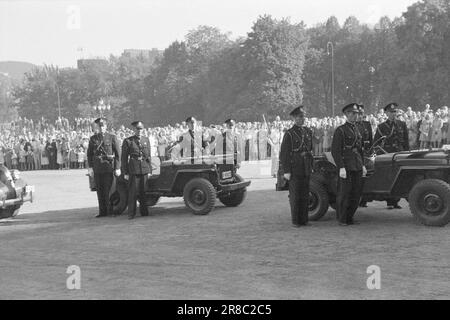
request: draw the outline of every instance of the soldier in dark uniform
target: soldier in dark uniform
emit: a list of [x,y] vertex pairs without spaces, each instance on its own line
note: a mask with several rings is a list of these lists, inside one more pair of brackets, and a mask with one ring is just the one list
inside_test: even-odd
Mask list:
[[345,226],[357,224],[353,218],[359,205],[362,191],[363,181],[363,177],[368,173],[363,163],[364,155],[363,156],[362,137],[356,124],[359,109],[357,104],[350,104],[343,108],[343,112],[347,118],[347,122],[343,125],[337,128],[333,137],[331,152],[339,172],[338,189],[336,202],[337,217],[340,225]]
[[227,155],[233,155],[233,163],[236,167],[238,164],[238,138],[237,134],[235,130],[235,121],[231,119],[227,119],[225,122],[226,128],[223,133],[222,136],[224,163],[229,164],[233,164],[228,162],[225,159]]
[[366,155],[372,146],[373,142],[373,136],[372,127],[369,121],[365,121],[364,118],[365,110],[364,105],[360,104],[358,105],[359,111],[358,117],[356,123],[356,124],[361,135],[362,136],[363,150]]
[[281,146],[280,155],[280,164],[284,173],[284,178],[289,181],[289,197],[291,210],[292,222],[295,227],[309,226],[308,219],[309,189],[310,177],[312,170],[312,163],[313,159],[312,152],[313,148],[312,143],[312,130],[304,126],[306,114],[302,105],[294,109],[290,114],[295,121],[295,125],[285,133]]
[[[376,131],[375,138],[375,142],[382,137],[386,137],[382,146],[385,151],[389,153],[392,153],[404,151],[409,151],[409,142],[408,131],[406,123],[402,121],[396,119],[398,110],[398,103],[390,103],[383,109],[389,118],[384,122],[379,125]],[[401,200],[398,198],[393,198],[387,201],[387,205],[389,209],[402,209],[397,203]]]
[[[363,152],[365,156],[372,156],[368,154],[370,149],[371,149],[373,142],[373,136],[372,127],[369,121],[365,121],[364,118],[365,111],[364,109],[364,105],[360,104],[358,105],[359,111],[358,117],[356,123],[356,124],[359,131],[362,137],[362,140]],[[363,199],[362,198],[360,205],[362,207],[367,207],[367,202]]]
[[125,180],[129,181],[128,190],[128,213],[129,219],[134,219],[136,215],[136,200],[139,199],[140,205],[140,212],[141,216],[148,216],[148,209],[146,205],[145,192],[145,187],[152,172],[151,159],[151,146],[148,137],[143,136],[144,124],[140,121],[136,121],[131,124],[134,127],[135,135],[124,139],[122,146],[122,169]]
[[89,143],[87,153],[89,168],[89,175],[94,177],[99,205],[99,213],[96,217],[104,217],[113,214],[109,195],[114,179],[114,175],[118,177],[121,173],[120,166],[120,146],[115,135],[106,132],[107,128],[106,118],[99,118],[94,121],[98,126],[99,132],[91,137]]

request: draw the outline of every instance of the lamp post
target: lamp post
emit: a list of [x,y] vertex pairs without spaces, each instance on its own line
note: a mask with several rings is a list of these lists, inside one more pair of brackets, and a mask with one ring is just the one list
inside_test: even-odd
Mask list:
[[109,103],[106,105],[103,100],[104,99],[100,99],[98,105],[94,106],[93,107],[94,110],[98,112],[99,112],[100,117],[104,117],[104,112],[106,111],[110,111],[111,109],[111,107]]
[[373,74],[375,73],[376,69],[372,66],[370,66],[369,69],[370,84],[369,89],[369,102],[371,108],[372,99],[373,97]]
[[331,55],[331,101],[332,115],[334,118],[335,114],[334,97],[334,89],[335,91],[334,84],[334,46],[332,42],[330,40],[327,44],[327,53],[330,57]]
[[59,81],[58,77],[59,75],[59,69],[57,69],[56,72],[56,76],[55,81],[54,81],[57,93],[58,111],[59,118],[61,118],[61,107],[60,92],[60,88],[58,83]]

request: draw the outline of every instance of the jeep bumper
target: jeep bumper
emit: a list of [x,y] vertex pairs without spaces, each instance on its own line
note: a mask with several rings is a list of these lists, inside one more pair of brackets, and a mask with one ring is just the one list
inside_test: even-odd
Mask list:
[[11,206],[21,205],[26,202],[33,202],[33,193],[35,192],[35,188],[36,187],[28,185],[24,187],[19,189],[16,189],[16,193],[17,197],[14,199],[5,199],[0,201],[0,209],[4,209]]
[[243,189],[247,187],[251,184],[251,181],[246,181],[242,182],[230,184],[222,185],[220,191],[226,193],[238,190]]

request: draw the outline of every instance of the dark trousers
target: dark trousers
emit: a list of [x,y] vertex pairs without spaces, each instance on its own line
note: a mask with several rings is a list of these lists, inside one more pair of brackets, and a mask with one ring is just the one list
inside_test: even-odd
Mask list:
[[109,198],[109,194],[112,186],[114,177],[112,172],[110,173],[94,173],[94,178],[96,186],[98,200],[99,206],[99,215],[103,216],[112,215],[112,210],[111,203]]
[[398,198],[392,198],[386,201],[387,202],[387,206],[397,206],[399,202],[402,199]]
[[296,225],[304,225],[308,223],[308,216],[309,194],[309,190],[310,176],[305,176],[295,175],[293,174],[289,183],[289,198],[291,210],[292,223]]
[[339,178],[338,184],[337,205],[337,217],[340,223],[346,223],[344,224],[352,223],[354,215],[355,214],[360,202],[362,192],[363,182],[362,171],[347,171],[347,179],[343,179]]
[[148,180],[148,176],[146,175],[129,175],[128,200],[128,215],[134,217],[136,214],[136,200],[139,199],[140,205],[140,213],[143,217],[148,215],[148,209],[146,205],[145,192],[145,186]]

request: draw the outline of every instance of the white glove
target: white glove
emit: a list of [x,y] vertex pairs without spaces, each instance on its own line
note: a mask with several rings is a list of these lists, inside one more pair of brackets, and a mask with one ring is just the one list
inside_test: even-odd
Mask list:
[[346,170],[345,168],[341,168],[339,174],[340,178],[345,179],[347,179],[347,175]]
[[148,173],[147,176],[149,178],[153,175],[150,173]]
[[288,181],[290,181],[291,177],[291,174],[290,173],[286,173],[285,175],[284,173],[284,178]]
[[91,178],[92,176],[93,178],[94,172],[92,168],[88,168],[88,174]]
[[362,170],[363,168],[363,177],[366,177],[367,175],[367,170],[365,166],[363,166]]
[[121,171],[122,170],[118,169],[116,170],[115,171],[115,176],[118,177],[121,175]]
[[125,174],[127,175],[124,175],[124,179],[128,181],[129,179],[129,175]]

